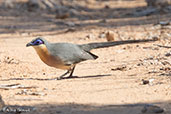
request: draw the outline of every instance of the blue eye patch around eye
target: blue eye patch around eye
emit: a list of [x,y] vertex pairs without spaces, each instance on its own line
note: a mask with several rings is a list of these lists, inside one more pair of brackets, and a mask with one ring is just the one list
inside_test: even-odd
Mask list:
[[36,39],[33,43],[33,45],[37,45],[44,44],[44,42],[40,39]]

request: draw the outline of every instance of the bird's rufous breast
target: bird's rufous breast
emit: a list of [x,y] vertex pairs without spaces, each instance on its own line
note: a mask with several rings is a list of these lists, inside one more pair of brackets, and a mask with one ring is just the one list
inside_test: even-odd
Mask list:
[[63,64],[63,62],[59,59],[61,58],[56,57],[52,55],[51,55],[46,46],[47,45],[42,44],[38,46],[34,46],[34,48],[42,61],[46,64],[52,67],[53,67],[66,70],[70,69],[71,66],[67,66]]

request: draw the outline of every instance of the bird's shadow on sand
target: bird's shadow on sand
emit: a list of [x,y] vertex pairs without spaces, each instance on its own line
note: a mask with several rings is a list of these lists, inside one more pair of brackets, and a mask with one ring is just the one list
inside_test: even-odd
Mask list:
[[17,80],[36,80],[45,81],[58,80],[64,80],[68,79],[66,80],[71,79],[80,79],[93,78],[99,78],[109,76],[111,76],[111,74],[106,74],[102,75],[94,75],[82,76],[78,76],[68,77],[70,78],[66,77],[62,78],[63,79],[53,78],[45,78],[47,79],[41,78],[14,78],[4,79],[0,80],[0,81],[4,81]]

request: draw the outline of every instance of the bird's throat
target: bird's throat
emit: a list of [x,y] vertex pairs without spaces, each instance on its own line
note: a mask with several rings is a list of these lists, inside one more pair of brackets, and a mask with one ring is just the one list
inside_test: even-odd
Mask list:
[[33,46],[39,56],[42,61],[48,65],[51,65],[48,63],[48,59],[50,59],[50,55],[46,46],[47,45],[42,44],[38,46]]

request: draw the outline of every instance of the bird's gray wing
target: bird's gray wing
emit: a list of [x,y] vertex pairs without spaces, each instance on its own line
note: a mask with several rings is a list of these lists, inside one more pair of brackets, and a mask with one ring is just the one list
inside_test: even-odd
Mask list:
[[84,50],[77,45],[76,44],[66,43],[53,43],[52,45],[51,43],[49,47],[48,47],[50,51],[51,55],[55,56],[59,58],[60,58],[61,61],[67,65],[75,64],[80,62],[83,61],[91,59],[96,59],[97,57],[97,56],[91,53]]

